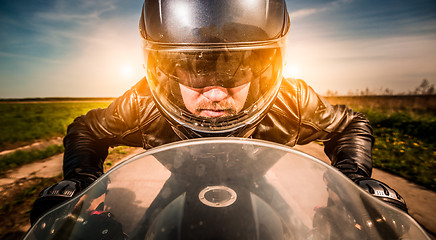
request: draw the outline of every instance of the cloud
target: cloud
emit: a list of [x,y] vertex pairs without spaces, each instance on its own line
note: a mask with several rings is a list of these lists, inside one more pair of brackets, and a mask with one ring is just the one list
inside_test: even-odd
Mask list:
[[[104,0],[94,1],[76,1],[56,0],[47,2],[44,6],[31,2],[2,6],[4,11],[9,13],[0,16],[1,23],[6,27],[1,36],[0,58],[1,86],[0,97],[83,96],[118,96],[142,75],[142,57],[137,24],[139,17],[141,4],[137,1]],[[134,68],[136,75],[130,79],[123,79],[121,72],[124,66]]]
[[290,34],[289,57],[288,62],[299,66],[301,77],[319,91],[324,93],[327,89],[336,90],[345,94],[348,90],[363,89],[367,87],[371,89],[388,88],[393,89],[395,93],[406,92],[415,87],[424,78],[434,82],[436,78],[436,66],[433,59],[436,54],[436,15],[434,11],[436,3],[426,0],[414,3],[403,0],[392,2],[375,2],[375,0],[363,1],[335,1],[327,4],[309,5],[292,12],[293,27]]
[[36,57],[28,55],[20,54],[16,54],[4,52],[0,52],[0,57],[12,58],[21,60],[22,61],[35,61],[47,63],[51,64],[55,64],[56,62],[55,60],[47,58]]
[[299,32],[299,39],[291,43],[289,47],[289,62],[298,65],[301,70],[300,76],[317,90],[324,93],[327,89],[336,90],[344,94],[349,90],[370,88],[368,89],[391,88],[395,93],[404,92],[414,88],[424,77],[434,82],[436,78],[436,66],[433,59],[436,54],[436,46],[434,42],[436,34],[419,36],[396,36],[380,38],[350,39],[334,40],[321,37],[310,37],[311,29],[304,32]]
[[57,0],[52,8],[42,10],[35,13],[32,25],[40,34],[40,39],[44,39],[52,42],[53,40],[74,39],[87,39],[83,33],[85,31],[89,29],[98,28],[104,23],[105,19],[104,14],[117,9],[110,1],[75,1]]
[[47,11],[38,12],[36,15],[40,20],[45,21],[73,22],[77,24],[85,24],[90,22],[88,21],[94,21],[97,19],[101,19],[101,17],[104,13],[115,10],[117,8],[109,1],[74,1],[58,0],[53,7],[54,8]]
[[[143,75],[141,47],[139,43],[138,22],[142,2],[137,0],[68,0],[51,0],[42,5],[39,1],[23,0],[0,2],[0,19],[3,31],[0,32],[0,66],[1,76],[0,97],[65,96],[116,96],[121,94]],[[288,48],[291,53],[290,63],[295,63],[303,78],[318,90],[323,91],[327,88],[342,90],[381,86],[398,89],[413,87],[424,78],[434,81],[436,74],[433,58],[436,54],[435,40],[436,20],[434,0],[409,1],[405,0],[387,1],[315,0],[296,0],[288,4],[291,14],[292,26]],[[128,79],[120,74],[125,67],[135,68],[135,76]]]
[[349,3],[353,0],[337,0],[332,2],[331,2],[315,8],[305,8],[294,11],[290,13],[290,14],[293,19],[297,19],[306,17],[314,14],[323,12],[331,10],[339,7],[344,4]]

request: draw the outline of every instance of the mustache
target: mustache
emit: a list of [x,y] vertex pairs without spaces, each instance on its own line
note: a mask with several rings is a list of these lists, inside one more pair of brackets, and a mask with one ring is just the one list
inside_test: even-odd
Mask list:
[[223,111],[227,112],[228,114],[232,115],[237,113],[236,107],[234,103],[234,102],[226,100],[217,102],[213,102],[209,101],[206,100],[199,103],[195,109],[196,113],[199,113],[204,110]]

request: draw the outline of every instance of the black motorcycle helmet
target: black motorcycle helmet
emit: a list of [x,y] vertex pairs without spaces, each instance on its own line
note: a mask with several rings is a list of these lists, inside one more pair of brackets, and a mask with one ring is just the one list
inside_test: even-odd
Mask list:
[[[289,29],[290,21],[284,0],[265,0],[241,1],[225,0],[221,1],[209,0],[145,0],[140,21],[140,31],[143,41],[147,79],[156,104],[160,111],[169,121],[180,137],[187,138],[214,136],[248,136],[273,103],[282,79],[282,73],[285,36]],[[205,91],[215,90],[224,98],[218,99],[206,97]]]

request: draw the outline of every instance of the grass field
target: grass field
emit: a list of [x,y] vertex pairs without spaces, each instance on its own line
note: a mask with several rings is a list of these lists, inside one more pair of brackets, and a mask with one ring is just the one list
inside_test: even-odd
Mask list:
[[[370,121],[373,127],[376,140],[373,152],[374,166],[405,178],[436,191],[436,153],[435,142],[436,112],[432,105],[436,99],[425,99],[419,98],[417,103],[415,98],[355,97],[327,98],[332,104],[346,104],[355,110],[364,113]],[[111,102],[107,101],[81,102],[54,102],[46,101],[42,103],[8,103],[0,102],[0,127],[0,148],[5,149],[9,147],[17,146],[37,140],[51,138],[64,135],[67,127],[75,117],[84,114],[90,109],[105,107]],[[8,198],[0,200],[0,239],[9,232],[22,231],[23,226],[28,226],[29,214],[33,202],[40,191],[60,180],[61,176],[48,179],[32,178],[12,188],[15,192],[6,194]],[[7,169],[31,162],[63,151],[63,146],[53,145],[45,149],[28,152],[17,152],[6,157],[0,157],[0,175],[3,167]],[[103,167],[107,169],[129,152],[129,148],[120,146],[111,150],[108,158]]]
[[424,186],[436,190],[436,136],[434,135],[436,131],[436,116],[423,115],[419,115],[406,112],[399,112],[387,115],[379,111],[375,111],[361,110],[370,120],[374,128],[374,135],[376,139],[373,151],[373,161],[374,167],[391,172]]
[[[432,189],[436,191],[436,125],[435,96],[420,97],[400,96],[402,97],[382,96],[380,97],[342,97],[326,98],[333,104],[347,104],[356,111],[364,113],[370,121],[373,127],[376,140],[373,153],[374,166],[406,178],[414,182]],[[67,127],[75,117],[84,114],[90,109],[107,107],[110,101],[78,102],[71,101],[69,102],[17,103],[0,103],[0,113],[2,117],[0,121],[0,126],[7,126],[0,129],[0,149],[41,139],[64,135]],[[53,147],[42,152],[30,153],[17,153],[17,158],[0,157],[0,171],[24,164],[62,151],[64,149],[57,147]]]
[[373,163],[374,167],[390,172],[403,177],[411,181],[436,191],[436,95],[431,96],[389,96],[337,97],[327,98],[331,103],[338,104],[345,104],[349,106],[354,110],[364,113],[369,120],[374,130],[375,142],[373,150]]
[[63,136],[66,132],[67,126],[77,117],[94,108],[103,108],[109,105],[110,101],[78,102],[71,101],[69,102],[28,102],[0,103],[0,130],[0,150],[1,150],[28,143],[37,139],[44,139],[51,138],[55,136]]
[[47,158],[56,154],[64,152],[64,148],[63,145],[51,145],[43,149],[27,151],[18,150],[10,154],[5,155],[0,157],[0,174],[7,170],[15,168],[29,163]]

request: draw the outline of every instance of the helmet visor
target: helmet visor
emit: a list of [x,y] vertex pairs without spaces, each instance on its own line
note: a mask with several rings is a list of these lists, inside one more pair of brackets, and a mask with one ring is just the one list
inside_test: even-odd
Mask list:
[[276,45],[249,49],[237,48],[181,49],[147,49],[146,61],[147,65],[147,76],[151,90],[161,109],[179,124],[202,131],[225,131],[247,121],[257,113],[263,110],[271,101],[277,91],[281,79],[282,57],[281,48]]

